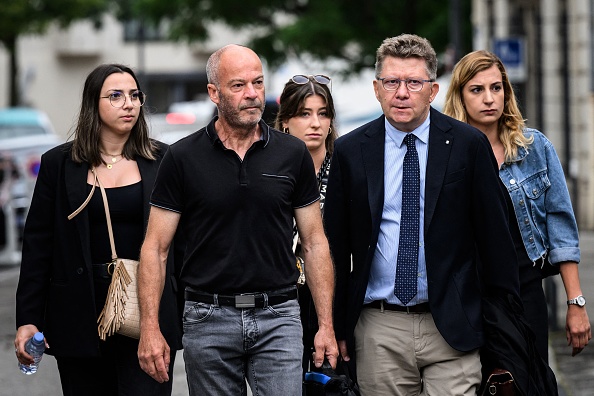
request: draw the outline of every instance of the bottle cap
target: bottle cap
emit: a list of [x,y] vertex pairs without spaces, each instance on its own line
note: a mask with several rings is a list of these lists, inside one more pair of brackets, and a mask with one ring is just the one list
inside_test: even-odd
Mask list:
[[33,337],[35,342],[39,344],[39,343],[43,342],[44,338],[44,336],[42,332],[37,332]]

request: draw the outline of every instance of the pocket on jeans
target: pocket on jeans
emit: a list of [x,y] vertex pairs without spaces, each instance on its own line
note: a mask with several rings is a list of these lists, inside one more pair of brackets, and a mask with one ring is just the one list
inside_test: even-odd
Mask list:
[[211,304],[189,301],[186,301],[185,303],[183,315],[183,325],[185,326],[204,322],[211,316],[214,310],[214,306]]
[[295,318],[300,319],[300,308],[297,300],[290,300],[283,303],[272,306],[268,306],[267,308],[269,312],[278,317],[291,317]]

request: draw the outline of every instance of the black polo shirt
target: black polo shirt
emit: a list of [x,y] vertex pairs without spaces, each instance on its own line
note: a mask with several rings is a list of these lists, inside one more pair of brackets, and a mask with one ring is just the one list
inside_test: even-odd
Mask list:
[[271,290],[295,284],[298,274],[292,249],[293,209],[310,205],[320,198],[312,159],[304,143],[299,139],[271,128],[261,121],[262,139],[251,146],[242,161],[235,152],[224,147],[214,128],[215,117],[209,125],[170,146],[161,163],[151,198],[152,205],[181,213],[180,223],[187,242],[181,278],[185,284],[206,292],[223,294]]

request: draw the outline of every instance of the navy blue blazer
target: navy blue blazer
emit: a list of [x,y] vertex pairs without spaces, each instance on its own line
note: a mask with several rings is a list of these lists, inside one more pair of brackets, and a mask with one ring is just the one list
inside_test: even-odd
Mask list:
[[[70,151],[72,143],[69,142],[50,150],[42,156],[41,165],[24,231],[23,254],[16,300],[16,326],[34,324],[44,333],[50,346],[46,353],[57,356],[74,357],[96,356],[100,355],[97,322],[98,314],[95,309],[88,211],[84,210],[71,221],[66,217],[80,206],[88,194],[87,186],[88,164],[72,162]],[[181,317],[178,305],[179,294],[177,288],[174,254],[170,253],[167,265],[167,273],[159,312],[161,330],[172,350],[181,350]],[[142,180],[144,219],[144,226],[146,231],[150,209],[149,199],[160,162],[168,147],[165,143],[157,142],[158,148],[155,161],[140,158],[136,158]]]
[[[498,175],[497,164],[486,136],[475,128],[446,116],[431,107],[428,155],[425,192],[424,232],[430,309],[440,333],[453,348],[464,352],[479,348],[484,342],[481,302],[482,295],[512,295],[519,301],[519,285],[517,260],[507,221],[507,209]],[[376,248],[384,203],[384,165],[385,119],[384,115],[336,140],[329,177],[324,217],[324,222],[336,270],[335,315],[335,329],[338,340],[347,340],[352,353],[353,332],[362,308],[372,260]]]

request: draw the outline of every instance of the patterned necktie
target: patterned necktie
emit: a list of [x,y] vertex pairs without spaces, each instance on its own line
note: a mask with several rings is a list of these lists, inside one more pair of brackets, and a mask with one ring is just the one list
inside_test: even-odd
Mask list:
[[407,146],[407,151],[404,158],[403,167],[402,194],[402,202],[400,230],[394,293],[403,304],[407,304],[417,293],[417,275],[418,269],[419,235],[420,197],[420,172],[418,155],[415,145],[415,135],[408,133],[405,138],[404,141]]

